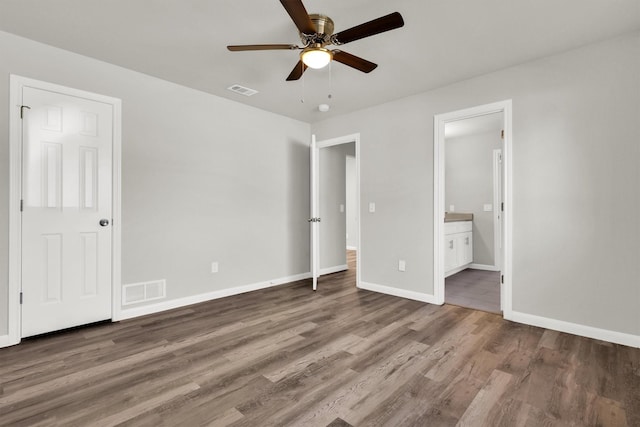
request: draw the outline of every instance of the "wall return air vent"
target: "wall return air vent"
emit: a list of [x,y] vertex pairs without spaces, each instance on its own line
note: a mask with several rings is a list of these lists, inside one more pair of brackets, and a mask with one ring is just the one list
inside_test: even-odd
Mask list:
[[252,89],[239,85],[235,84],[227,88],[229,90],[245,96],[251,96],[259,92],[258,91],[253,89]]
[[166,298],[166,280],[160,280],[123,285],[122,304],[123,306]]

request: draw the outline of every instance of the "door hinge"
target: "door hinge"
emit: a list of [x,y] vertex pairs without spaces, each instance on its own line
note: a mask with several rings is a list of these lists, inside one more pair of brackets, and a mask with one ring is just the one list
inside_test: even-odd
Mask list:
[[24,202],[22,198],[20,201],[20,212],[23,212],[23,207],[24,203],[22,202]]
[[501,283],[504,284],[504,275],[501,275]]
[[20,304],[23,304],[23,294],[24,293],[20,292],[20,297],[19,295],[20,299]]
[[23,119],[24,115],[24,111],[25,107],[27,109],[31,109],[31,107],[25,105],[21,105],[23,106],[20,106],[20,118]]
[[504,202],[501,202],[501,211],[504,212]]
[[501,130],[501,139],[504,139],[504,130]]

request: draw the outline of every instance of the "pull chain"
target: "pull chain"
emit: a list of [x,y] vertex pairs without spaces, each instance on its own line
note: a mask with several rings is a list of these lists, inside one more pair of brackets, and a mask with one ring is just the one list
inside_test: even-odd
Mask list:
[[328,99],[331,99],[332,97],[332,61],[330,61],[329,64],[329,88]]
[[305,83],[304,68],[304,64],[301,62],[300,62],[302,70],[302,94],[301,103],[305,104]]

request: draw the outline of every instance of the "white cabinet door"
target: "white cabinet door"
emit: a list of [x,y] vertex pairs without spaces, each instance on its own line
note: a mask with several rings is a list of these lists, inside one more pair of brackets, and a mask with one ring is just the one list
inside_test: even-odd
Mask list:
[[468,232],[464,233],[457,234],[458,249],[457,253],[458,259],[458,266],[462,266],[471,263],[473,260],[473,249],[472,232]]
[[458,253],[457,249],[458,245],[458,242],[455,235],[445,235],[445,272],[453,269],[457,267],[458,263]]
[[445,224],[444,248],[445,254],[445,263],[444,267],[445,273],[445,277],[460,271],[473,262],[473,239],[472,224],[469,220],[464,222],[455,222]]

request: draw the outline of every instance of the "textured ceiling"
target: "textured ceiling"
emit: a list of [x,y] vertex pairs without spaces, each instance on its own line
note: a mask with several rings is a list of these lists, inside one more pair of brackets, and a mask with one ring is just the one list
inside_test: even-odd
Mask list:
[[[278,0],[235,0],[231,1],[179,0],[0,0],[0,30],[12,33],[303,121],[310,122],[389,101],[640,29],[640,0],[399,0],[394,2],[378,0],[305,0],[308,13],[324,13],[332,18],[338,31],[398,10],[406,20],[403,28],[344,45],[343,50],[380,64],[371,74],[364,74],[336,62],[322,70],[308,70],[298,82],[286,82],[285,78],[298,60],[297,51],[227,52],[226,44],[283,43],[299,44],[297,30]],[[260,91],[252,97],[245,97],[226,90],[235,83]],[[323,102],[332,107],[328,113],[320,113],[316,107]]]

